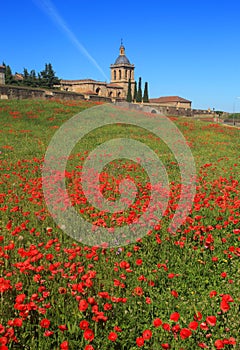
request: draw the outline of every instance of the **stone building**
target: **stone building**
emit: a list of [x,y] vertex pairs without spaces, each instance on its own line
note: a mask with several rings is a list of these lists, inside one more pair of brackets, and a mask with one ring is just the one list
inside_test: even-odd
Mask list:
[[0,66],[0,84],[5,84],[5,67],[4,66]]
[[132,95],[134,92],[134,86],[135,82],[134,77],[134,64],[131,64],[129,60],[126,56],[125,53],[125,49],[122,43],[121,44],[120,49],[120,53],[119,55],[115,61],[115,63],[110,65],[111,73],[111,84],[115,84],[120,85],[123,89],[123,97],[126,98],[128,89],[128,86],[129,78],[131,83],[132,89]]
[[164,97],[154,98],[153,98],[148,101],[152,104],[155,104],[168,107],[185,108],[189,109],[190,107],[191,109],[191,101],[178,96],[162,96]]
[[129,59],[125,56],[125,48],[121,42],[119,55],[115,61],[115,63],[110,65],[111,75],[111,79],[110,83],[98,81],[92,79],[70,80],[60,80],[60,86],[61,90],[70,91],[79,93],[83,94],[87,99],[91,95],[97,95],[106,97],[110,97],[112,100],[121,99],[126,99],[127,95],[129,78],[132,86],[132,94],[134,91],[134,65],[130,63]]

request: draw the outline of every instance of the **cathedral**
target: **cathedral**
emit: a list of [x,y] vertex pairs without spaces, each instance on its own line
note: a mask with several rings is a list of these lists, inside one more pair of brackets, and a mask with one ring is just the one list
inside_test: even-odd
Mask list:
[[121,45],[119,51],[119,55],[113,64],[110,65],[111,75],[111,79],[110,83],[98,81],[92,79],[70,80],[60,80],[60,86],[61,90],[69,91],[83,94],[87,98],[91,95],[95,95],[107,97],[111,98],[113,101],[117,99],[126,99],[127,95],[129,79],[130,79],[132,90],[132,96],[134,92],[134,86],[135,82],[134,77],[134,64],[131,64],[125,53],[125,48],[121,41]]

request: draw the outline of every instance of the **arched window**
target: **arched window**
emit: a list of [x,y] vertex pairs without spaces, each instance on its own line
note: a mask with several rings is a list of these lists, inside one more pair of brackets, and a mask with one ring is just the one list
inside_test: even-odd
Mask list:
[[113,73],[115,73],[113,75],[113,79],[116,80],[116,71],[115,69]]
[[125,79],[127,79],[127,72],[128,72],[126,68],[125,73]]
[[102,90],[98,87],[96,90],[96,92],[99,96],[100,94],[100,90]]
[[119,70],[119,80],[121,80],[121,70]]

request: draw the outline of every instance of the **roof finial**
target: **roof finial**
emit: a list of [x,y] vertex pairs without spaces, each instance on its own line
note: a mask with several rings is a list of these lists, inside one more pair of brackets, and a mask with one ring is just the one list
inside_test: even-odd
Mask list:
[[121,37],[121,44],[120,49],[120,53],[121,57],[123,55],[125,55],[125,49],[123,45],[123,41]]

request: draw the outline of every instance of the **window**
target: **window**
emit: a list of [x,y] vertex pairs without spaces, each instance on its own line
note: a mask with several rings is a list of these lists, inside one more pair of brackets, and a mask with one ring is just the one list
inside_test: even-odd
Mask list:
[[116,71],[115,69],[113,73],[115,73],[113,75],[113,79],[116,80]]
[[121,70],[119,70],[119,80],[121,80]]
[[125,79],[127,79],[127,70],[125,70]]

